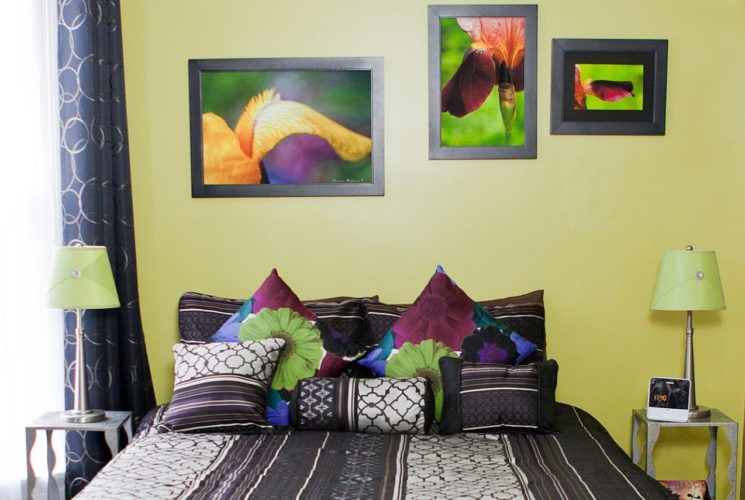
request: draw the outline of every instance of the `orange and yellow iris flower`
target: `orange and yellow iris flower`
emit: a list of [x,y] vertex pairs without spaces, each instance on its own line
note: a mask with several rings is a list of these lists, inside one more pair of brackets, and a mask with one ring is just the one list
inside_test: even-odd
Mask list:
[[280,141],[293,134],[311,134],[322,138],[328,142],[339,157],[346,161],[356,161],[369,155],[371,151],[371,139],[348,129],[305,104],[295,101],[283,100],[273,88],[249,99],[233,131],[222,117],[214,113],[204,113],[202,119],[204,178],[205,184],[259,184],[262,180],[261,161]]

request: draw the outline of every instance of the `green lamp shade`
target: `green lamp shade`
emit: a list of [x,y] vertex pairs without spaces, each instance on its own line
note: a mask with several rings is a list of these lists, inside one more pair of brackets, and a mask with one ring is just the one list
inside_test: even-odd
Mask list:
[[715,252],[711,251],[685,250],[671,250],[665,252],[661,264],[651,308],[655,310],[687,311],[702,310],[719,310],[726,309]]
[[106,248],[101,246],[80,246],[55,248],[51,286],[48,291],[48,305],[53,308],[76,309],[97,309],[118,308],[120,305]]

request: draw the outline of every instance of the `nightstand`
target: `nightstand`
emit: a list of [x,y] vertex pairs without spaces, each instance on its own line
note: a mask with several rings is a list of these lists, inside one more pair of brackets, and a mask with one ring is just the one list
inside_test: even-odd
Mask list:
[[37,430],[46,430],[47,452],[47,469],[49,478],[47,495],[50,500],[58,498],[58,492],[52,474],[56,462],[56,458],[52,443],[52,435],[55,430],[73,431],[84,432],[88,431],[104,433],[105,440],[113,456],[120,451],[119,432],[123,428],[127,436],[127,442],[131,441],[133,434],[133,428],[132,413],[123,411],[107,411],[105,419],[97,422],[87,423],[74,423],[63,421],[60,417],[60,412],[47,412],[26,426],[27,493],[27,498],[31,499],[35,483],[35,475],[31,461],[31,452],[36,440]]
[[637,440],[640,424],[644,424],[647,430],[646,443],[646,463],[645,470],[651,477],[655,477],[656,472],[653,457],[654,448],[662,428],[673,427],[709,427],[710,437],[706,455],[706,461],[709,467],[709,473],[706,481],[712,500],[716,498],[717,437],[717,432],[720,427],[724,428],[731,447],[731,454],[727,470],[728,481],[731,488],[728,496],[729,500],[735,500],[736,489],[738,423],[727,416],[720,411],[712,408],[710,418],[692,420],[685,422],[673,422],[649,420],[646,414],[646,409],[633,409],[632,450],[632,461],[641,467],[641,452],[637,444]]

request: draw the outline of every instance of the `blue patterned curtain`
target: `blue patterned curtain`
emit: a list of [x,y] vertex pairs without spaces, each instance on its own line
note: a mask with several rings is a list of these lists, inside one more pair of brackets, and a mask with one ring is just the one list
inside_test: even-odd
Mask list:
[[[119,0],[58,0],[58,54],[60,97],[63,234],[65,244],[103,245],[107,246],[122,307],[111,310],[89,310],[84,313],[85,350],[91,405],[96,409],[133,411],[136,423],[154,404],[154,394],[143,338],[138,297],[125,101]],[[66,454],[67,464],[67,495],[75,495],[111,457],[100,433],[68,433]],[[74,313],[66,316],[65,351],[67,409],[72,405],[72,363],[75,348]]]

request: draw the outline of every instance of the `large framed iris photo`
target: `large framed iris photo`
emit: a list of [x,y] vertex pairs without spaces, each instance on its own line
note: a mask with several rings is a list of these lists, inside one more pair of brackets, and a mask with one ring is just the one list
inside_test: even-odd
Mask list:
[[188,62],[189,79],[192,197],[317,196],[384,195],[383,102],[383,58],[254,58],[250,59],[195,59]]
[[665,135],[667,64],[668,40],[612,39],[554,39],[552,49],[551,124],[551,134],[654,135]]
[[536,95],[537,5],[432,5],[428,7],[429,58],[429,159],[493,159],[536,158]]

